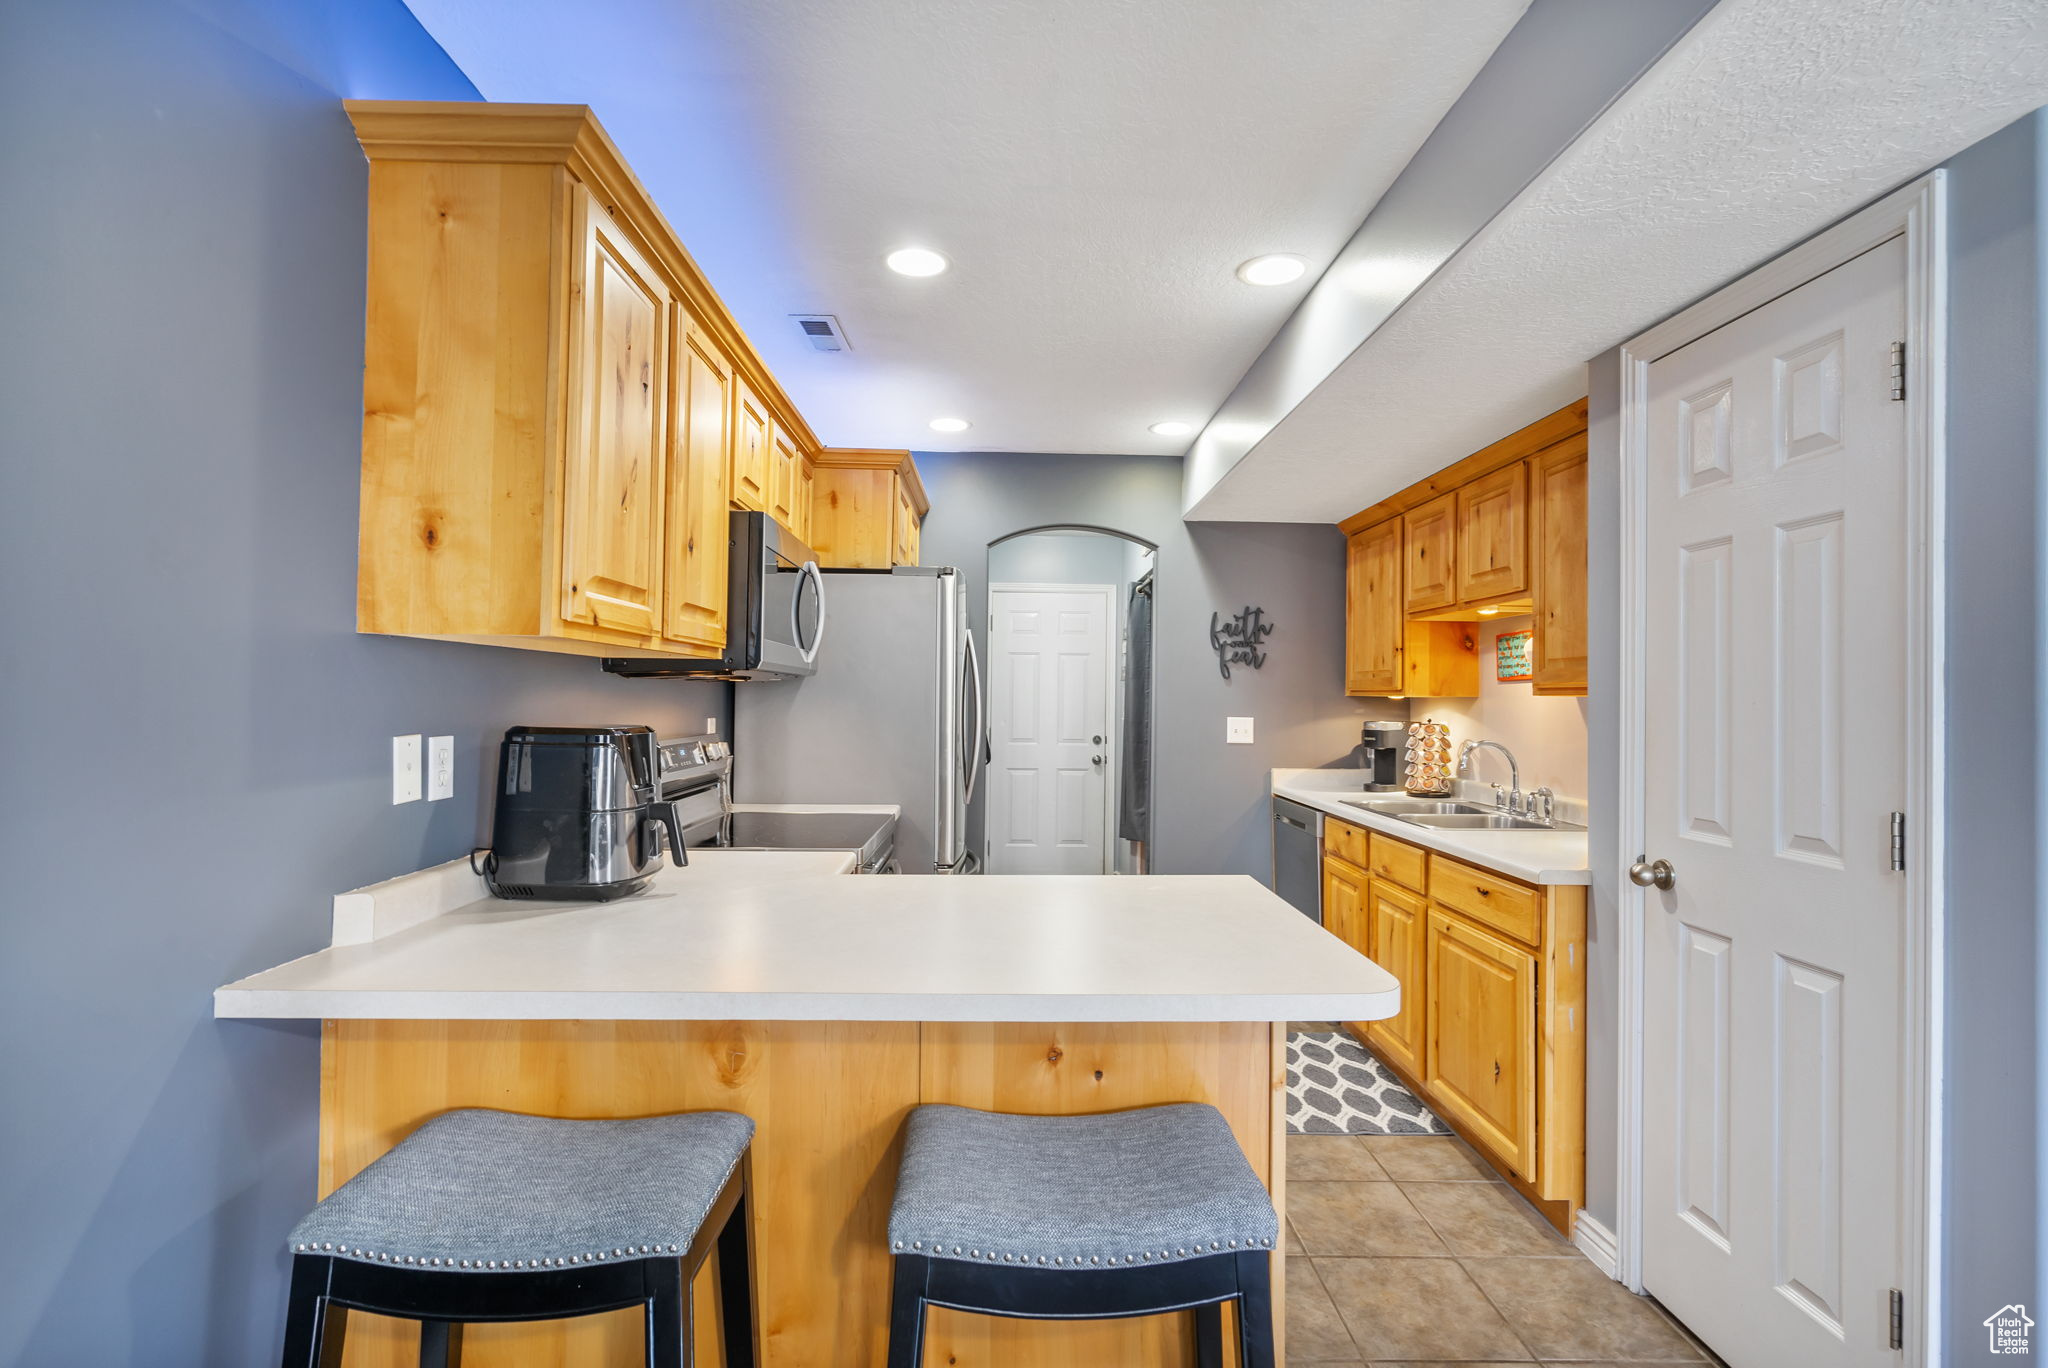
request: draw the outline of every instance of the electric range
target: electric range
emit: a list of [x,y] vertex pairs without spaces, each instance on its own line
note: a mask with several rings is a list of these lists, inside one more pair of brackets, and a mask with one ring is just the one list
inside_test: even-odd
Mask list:
[[751,850],[844,851],[856,854],[862,874],[898,873],[894,852],[897,818],[889,812],[844,809],[803,810],[796,804],[769,810],[733,807],[730,795],[734,756],[730,744],[711,737],[665,739],[659,742],[662,796],[677,805],[686,846]]

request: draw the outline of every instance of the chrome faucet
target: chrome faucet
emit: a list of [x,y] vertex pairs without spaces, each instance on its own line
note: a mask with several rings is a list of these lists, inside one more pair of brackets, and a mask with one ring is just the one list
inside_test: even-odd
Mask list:
[[1512,815],[1522,815],[1522,795],[1520,790],[1518,765],[1512,753],[1501,743],[1491,740],[1468,740],[1460,747],[1458,771],[1462,776],[1472,773],[1471,756],[1475,750],[1490,748],[1499,752],[1510,766],[1510,787],[1504,793],[1498,784],[1493,785],[1496,796],[1496,806]]

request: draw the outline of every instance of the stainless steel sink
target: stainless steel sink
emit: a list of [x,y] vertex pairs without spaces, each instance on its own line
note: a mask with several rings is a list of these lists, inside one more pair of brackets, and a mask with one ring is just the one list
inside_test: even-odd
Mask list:
[[1429,814],[1393,814],[1401,819],[1419,826],[1435,829],[1476,830],[1557,830],[1561,827],[1500,812],[1480,810]]
[[1347,805],[1382,814],[1406,818],[1423,815],[1484,815],[1494,811],[1490,806],[1449,799],[1403,798],[1340,800]]

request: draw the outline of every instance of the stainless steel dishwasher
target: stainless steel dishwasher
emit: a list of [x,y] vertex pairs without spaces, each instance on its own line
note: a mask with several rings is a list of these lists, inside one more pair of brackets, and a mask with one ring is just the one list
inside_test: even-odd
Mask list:
[[1320,925],[1322,921],[1321,896],[1321,845],[1323,813],[1313,808],[1276,796],[1273,800],[1272,887],[1277,894]]

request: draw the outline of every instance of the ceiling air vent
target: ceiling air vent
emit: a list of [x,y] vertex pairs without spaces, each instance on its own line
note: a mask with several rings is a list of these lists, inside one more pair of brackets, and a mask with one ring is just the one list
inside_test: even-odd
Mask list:
[[837,318],[831,315],[793,315],[803,335],[817,351],[838,352],[851,349]]

